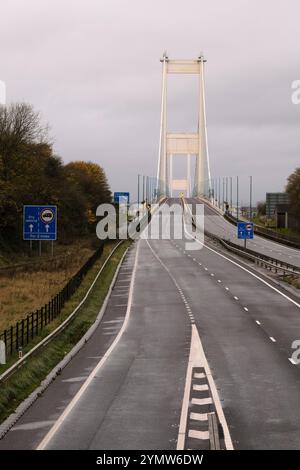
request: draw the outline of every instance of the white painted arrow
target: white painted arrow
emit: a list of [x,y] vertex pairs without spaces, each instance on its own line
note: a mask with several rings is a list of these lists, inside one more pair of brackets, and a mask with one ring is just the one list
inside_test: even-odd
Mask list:
[[48,223],[46,226],[45,224],[46,232],[47,233],[48,233],[49,227]]
[[32,224],[30,224],[29,227],[31,234],[34,226],[33,224]]

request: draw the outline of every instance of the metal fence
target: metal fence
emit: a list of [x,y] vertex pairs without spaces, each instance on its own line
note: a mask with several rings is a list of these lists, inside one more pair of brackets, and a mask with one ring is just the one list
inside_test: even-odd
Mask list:
[[7,357],[25,346],[37,335],[41,333],[43,329],[59,315],[65,304],[65,302],[69,300],[81,283],[88,271],[103,252],[104,242],[101,242],[100,246],[79,270],[67,283],[60,292],[41,308],[27,315],[26,317],[2,332],[0,335],[0,340],[3,340],[5,344]]

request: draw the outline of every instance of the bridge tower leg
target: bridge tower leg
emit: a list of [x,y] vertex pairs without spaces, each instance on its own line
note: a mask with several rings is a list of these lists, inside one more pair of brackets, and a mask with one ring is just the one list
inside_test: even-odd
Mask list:
[[189,153],[187,156],[187,182],[186,197],[190,197],[191,196],[190,192],[191,182],[191,156]]
[[201,54],[198,59],[199,65],[199,105],[198,124],[199,148],[198,153],[196,156],[196,172],[195,177],[196,189],[195,187],[196,196],[202,196],[209,197],[211,192],[211,180],[209,160],[207,137],[206,116],[205,98],[204,75],[204,63],[206,62]]
[[[211,182],[207,141],[205,102],[204,79],[204,64],[206,61],[202,54],[195,60],[170,60],[165,52],[161,60],[162,64],[162,84],[161,107],[159,154],[159,159],[157,175],[157,192],[159,198],[168,196],[172,193],[173,182],[169,166],[171,167],[171,162],[173,155],[186,155],[188,159],[187,172],[187,178],[184,180],[176,180],[176,189],[182,188],[188,194],[190,191],[190,165],[189,163],[190,155],[196,155],[195,182],[194,195],[199,196],[210,197],[210,192]],[[177,74],[197,74],[199,78],[198,119],[198,127],[196,133],[172,133],[167,131],[167,76],[174,73]]]
[[167,161],[166,142],[167,126],[166,127],[167,112],[167,57],[165,52],[162,59],[163,66],[162,71],[162,84],[161,107],[160,130],[159,154],[158,175],[157,174],[158,184],[158,197],[167,196]]

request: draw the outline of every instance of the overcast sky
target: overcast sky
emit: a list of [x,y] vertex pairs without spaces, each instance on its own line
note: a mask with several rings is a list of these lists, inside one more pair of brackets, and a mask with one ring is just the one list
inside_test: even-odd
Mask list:
[[[246,186],[248,175],[253,175],[255,199],[262,199],[266,191],[282,191],[288,175],[300,164],[300,105],[293,105],[291,99],[291,82],[300,78],[300,5],[299,0],[98,0],[1,0],[0,29],[0,79],[6,82],[8,102],[24,101],[32,103],[50,125],[56,153],[66,162],[79,159],[96,161],[104,167],[113,190],[136,191],[138,173],[156,175],[158,151],[161,83],[161,65],[159,59],[166,49],[170,58],[196,58],[202,50],[206,58],[206,91],[208,138],[212,176],[240,175],[242,184]],[[169,130],[194,130],[197,123],[195,102],[197,94],[195,77],[171,76],[169,90]]]

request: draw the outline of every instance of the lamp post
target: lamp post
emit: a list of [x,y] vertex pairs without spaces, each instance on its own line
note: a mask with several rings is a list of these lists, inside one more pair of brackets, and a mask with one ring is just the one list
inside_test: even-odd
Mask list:
[[252,220],[252,176],[249,177],[250,181],[249,183],[250,185],[250,189],[249,187],[250,193],[250,220]]
[[226,175],[226,204],[228,204],[228,178]]
[[237,175],[236,179],[237,183],[237,191],[236,195],[237,203],[237,221],[239,221],[239,178]]
[[232,213],[232,175],[230,178],[230,210]]
[[222,209],[224,213],[224,203],[225,193],[224,195],[225,187],[225,181],[223,176],[222,184],[223,182],[222,187],[223,191],[222,192]]

